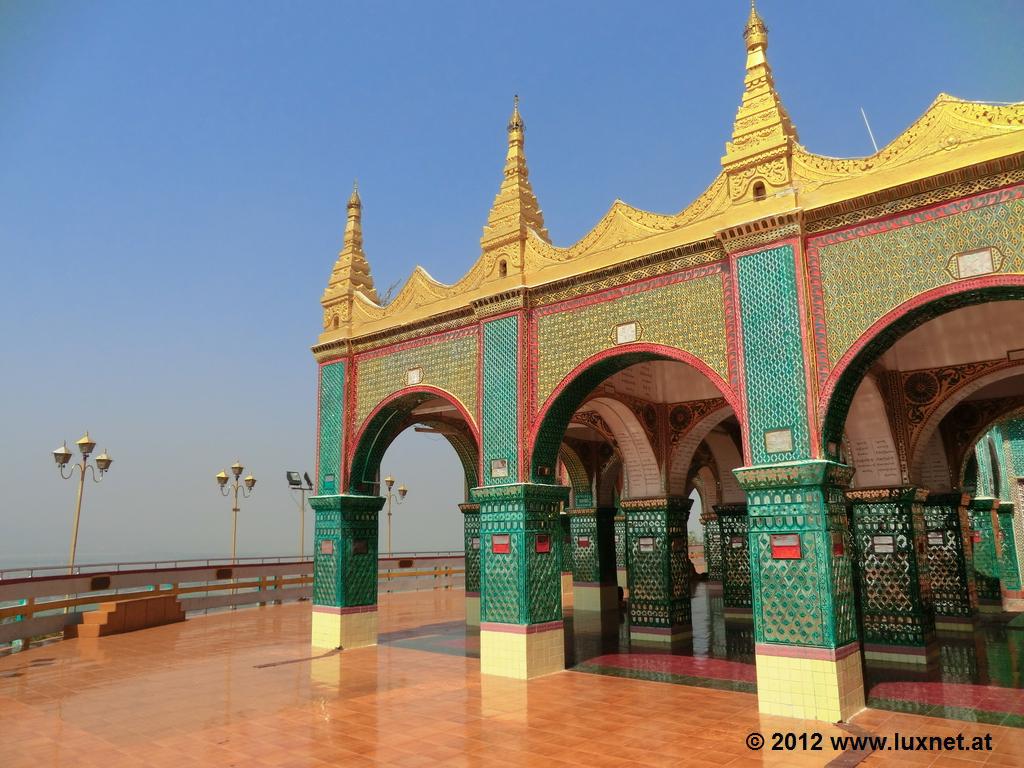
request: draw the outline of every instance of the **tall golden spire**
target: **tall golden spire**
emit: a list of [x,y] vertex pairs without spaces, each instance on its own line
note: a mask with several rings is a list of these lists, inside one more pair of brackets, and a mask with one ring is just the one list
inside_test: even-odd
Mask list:
[[508,123],[508,147],[502,183],[493,203],[482,235],[481,246],[485,253],[516,243],[525,242],[528,230],[532,230],[544,240],[551,242],[544,224],[542,213],[529,181],[529,176],[524,148],[524,123],[519,111],[518,94],[514,99],[514,108]]
[[789,187],[789,157],[793,145],[798,139],[796,130],[776,91],[772,72],[767,60],[768,30],[751,0],[750,14],[744,32],[747,55],[743,97],[734,122],[732,140],[726,144],[726,153],[722,160],[723,166],[730,175],[730,193],[734,202],[743,199],[755,180],[762,181],[767,191]]
[[347,202],[347,217],[342,248],[339,253],[321,302],[325,310],[325,328],[329,325],[328,317],[341,312],[341,319],[348,319],[347,300],[357,291],[375,303],[379,302],[363,247],[361,216],[362,203],[358,193],[358,184],[354,181],[353,190]]

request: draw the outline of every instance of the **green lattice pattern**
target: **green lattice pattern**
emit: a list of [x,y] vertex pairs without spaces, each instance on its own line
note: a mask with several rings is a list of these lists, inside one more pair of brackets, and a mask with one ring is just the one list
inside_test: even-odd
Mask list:
[[[519,434],[520,403],[518,365],[519,318],[513,315],[487,322],[483,327],[483,399],[482,426],[484,465],[484,485],[490,485],[518,482]],[[506,461],[507,476],[492,477],[492,463],[495,459]]]
[[[843,490],[853,472],[848,467],[827,461],[798,461],[737,470],[733,472],[747,495],[751,545],[753,607],[757,642],[837,648],[857,639],[850,541]],[[771,535],[799,533],[802,559],[773,559],[771,551]]]
[[1001,501],[998,512],[1000,550],[999,555],[999,567],[1000,581],[1003,589],[1017,591],[1021,590],[1021,579],[1018,558],[1016,537],[1014,527],[1014,504]]
[[[559,521],[560,506],[567,500],[568,489],[560,486],[516,484],[475,488],[472,492],[474,502],[480,504],[481,560],[481,620],[487,622],[522,624],[542,623],[561,619],[561,580],[560,571],[561,527]],[[509,536],[509,553],[493,553],[492,536]],[[537,536],[549,536],[550,548],[548,552],[537,552]]]
[[971,635],[970,640],[955,644],[952,638],[946,637],[939,646],[939,666],[943,683],[959,683],[972,684],[979,679],[980,670],[976,641]]
[[358,384],[355,399],[355,423],[358,429],[376,406],[396,392],[408,386],[408,374],[411,369],[420,368],[422,372],[421,385],[436,387],[449,393],[464,406],[475,420],[477,412],[477,378],[478,338],[476,334],[463,332],[430,343],[358,361],[356,374]]
[[627,554],[627,529],[625,517],[620,515],[614,521],[615,564],[617,569],[625,569],[627,566],[626,558]]
[[539,316],[537,320],[537,403],[543,403],[565,376],[585,360],[615,345],[615,326],[637,321],[639,341],[660,344],[688,351],[702,360],[724,380],[728,380],[728,367],[722,278],[718,273],[639,291],[622,288],[614,299]]
[[978,599],[987,603],[1000,602],[1001,596],[998,561],[995,546],[995,534],[992,522],[992,506],[996,501],[990,498],[974,498],[969,507],[969,516],[972,531],[976,539],[973,543],[974,574]]
[[722,562],[722,543],[720,523],[716,517],[705,521],[703,544],[708,577],[709,581],[721,582],[723,573]]
[[934,637],[934,610],[926,549],[926,538],[922,504],[915,500],[916,488],[905,489],[886,489],[889,498],[882,498],[880,494],[874,498],[851,497],[855,546],[858,554],[862,624],[865,643],[901,646],[925,646]]
[[480,550],[482,546],[482,541],[480,537],[480,505],[469,503],[459,505],[463,514],[464,526],[465,582],[465,589],[467,593],[480,593]]
[[920,222],[912,226],[856,237],[822,246],[818,249],[828,335],[828,355],[833,365],[872,324],[893,308],[930,289],[953,282],[956,278],[949,262],[957,253],[993,246],[1003,259],[999,271],[1004,273],[1024,271],[1024,198],[1003,203]]
[[314,575],[313,598],[316,605],[343,607],[374,605],[377,597],[378,551],[377,543],[378,513],[384,502],[382,497],[366,496],[331,495],[310,497],[309,501],[316,515],[314,546]]
[[[793,247],[785,246],[744,256],[737,261],[737,277],[741,302],[745,386],[747,402],[751,453],[755,464],[801,459],[810,455],[800,311],[797,298],[796,272]],[[764,434],[779,430],[791,430],[793,450],[768,452]]]
[[608,584],[614,582],[615,559],[614,554],[614,509],[571,509],[567,516],[570,523],[570,550],[574,582],[581,582]]
[[[345,365],[343,361],[323,365],[320,369],[319,407],[318,421],[319,425],[319,444],[317,488],[319,493],[332,493],[340,488],[341,463],[342,459]],[[335,475],[334,488],[325,487],[323,481],[324,475]]]
[[753,605],[749,533],[749,523],[745,504],[715,505],[715,512],[718,517],[719,539],[720,546],[719,550],[724,607],[728,609],[751,610]]
[[689,626],[691,616],[687,530],[687,519],[692,500],[675,497],[658,499],[624,500],[620,503],[626,515],[629,601],[630,623],[632,627],[652,627],[664,629]]
[[969,540],[969,526],[965,501],[961,494],[930,494],[924,505],[924,519],[927,536],[928,565],[936,616],[969,617],[974,615],[977,609],[977,597],[973,573],[973,558],[969,544],[965,546],[965,541]]
[[993,475],[994,469],[987,443],[987,434],[978,441],[975,447],[975,455],[978,467],[978,471],[976,491],[977,496],[986,498],[998,496],[994,486]]

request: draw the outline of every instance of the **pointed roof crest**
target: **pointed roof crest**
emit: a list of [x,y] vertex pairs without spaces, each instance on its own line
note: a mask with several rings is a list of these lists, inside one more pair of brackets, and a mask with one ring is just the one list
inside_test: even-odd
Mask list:
[[508,146],[502,182],[491,208],[481,241],[482,249],[486,252],[517,242],[524,243],[528,231],[532,230],[546,242],[550,242],[539,205],[530,183],[524,147],[525,139],[524,121],[519,111],[519,98],[516,94],[512,114],[507,125],[508,135]]

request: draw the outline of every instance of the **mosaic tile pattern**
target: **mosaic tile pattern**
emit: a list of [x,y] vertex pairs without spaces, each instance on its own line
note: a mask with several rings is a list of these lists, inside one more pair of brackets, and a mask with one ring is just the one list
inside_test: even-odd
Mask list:
[[[482,425],[484,464],[484,485],[492,485],[518,482],[519,452],[520,393],[518,369],[519,318],[513,315],[485,323],[483,327],[483,400]],[[492,463],[495,459],[505,461],[507,474],[503,476],[492,476]]]
[[368,415],[383,401],[391,395],[408,386],[408,371],[419,367],[422,371],[421,385],[439,388],[449,393],[464,406],[475,420],[477,412],[478,333],[474,328],[449,333],[427,343],[403,344],[385,353],[373,352],[356,358],[357,389],[355,399],[355,423],[359,429]]
[[749,527],[746,504],[736,504],[734,505],[715,505],[717,519],[715,526],[718,531],[720,580],[723,586],[723,604],[726,609],[750,611],[753,604],[749,538]]
[[466,503],[458,505],[463,514],[464,528],[465,578],[465,591],[478,593],[480,589],[480,550],[482,546],[482,540],[480,534],[480,509],[478,504]]
[[602,351],[615,346],[615,327],[621,323],[638,322],[638,341],[664,345],[688,351],[702,360],[724,380],[728,381],[728,369],[722,277],[716,268],[696,272],[701,276],[683,280],[678,275],[661,277],[621,287],[602,295],[597,303],[591,298],[540,309],[536,321],[537,366],[536,402],[542,404],[565,376],[583,361]]
[[605,584],[613,583],[615,579],[614,536],[614,509],[571,509],[567,515],[570,526],[570,546],[568,552],[570,556],[574,581]]
[[995,533],[992,521],[992,506],[997,503],[995,499],[976,497],[969,504],[969,516],[973,539],[974,575],[979,603],[1000,603],[1001,597],[998,562],[995,544]]
[[[474,503],[480,503],[481,556],[481,621],[520,624],[544,623],[561,619],[561,542],[559,518],[560,505],[567,500],[568,489],[560,486],[528,485],[520,484],[477,488],[473,490]],[[494,536],[508,536],[508,553],[494,552]],[[548,536],[549,551],[537,552],[539,536]]]
[[308,500],[316,515],[314,543],[314,575],[313,604],[335,607],[375,605],[377,600],[378,514],[384,503],[384,498],[372,496],[333,496],[313,496]]
[[967,515],[967,496],[960,494],[930,494],[924,503],[924,520],[927,538],[928,564],[936,616],[969,618],[977,612],[977,596],[974,577],[973,551],[970,544],[970,526]]
[[852,506],[853,533],[858,558],[863,635],[864,643],[892,646],[926,646],[934,637],[934,609],[928,566],[922,500],[925,492],[909,487],[848,492]]
[[668,630],[689,625],[691,616],[687,537],[687,519],[692,500],[675,497],[656,499],[622,500],[620,504],[626,515],[628,554],[628,573],[630,622],[633,627],[646,627]]
[[860,227],[831,234],[811,241],[818,252],[828,334],[828,358],[833,365],[873,323],[891,309],[925,291],[955,281],[949,262],[955,254],[979,248],[991,247],[997,250],[1001,259],[998,272],[1024,272],[1024,188],[1017,187],[1010,195],[1011,199],[995,204],[996,195],[985,195],[944,205],[925,220],[913,213],[870,227]]
[[[343,436],[344,390],[345,384],[345,362],[339,361],[324,365],[320,369],[319,407],[318,422],[319,428],[318,457],[317,466],[318,470],[317,485],[318,493],[335,492],[340,489]],[[335,488],[324,488],[323,475],[335,475]]]
[[[737,277],[741,302],[740,311],[743,333],[743,361],[749,425],[750,447],[754,465],[804,458],[810,455],[800,309],[798,304],[794,250],[789,245],[744,256],[737,261]],[[767,443],[766,432],[791,430],[791,450],[777,450]]]
[[[837,463],[822,461],[800,461],[733,471],[748,499],[756,642],[838,648],[857,639],[852,567],[852,549],[848,528],[843,490],[848,484],[853,470]],[[799,534],[802,558],[798,560],[772,558],[771,535]]]

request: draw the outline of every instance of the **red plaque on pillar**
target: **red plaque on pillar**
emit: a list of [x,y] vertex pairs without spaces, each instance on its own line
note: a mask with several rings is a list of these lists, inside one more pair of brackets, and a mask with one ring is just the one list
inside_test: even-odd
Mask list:
[[591,542],[589,536],[579,536],[576,540],[577,546],[582,549],[590,548]]
[[773,559],[800,559],[802,558],[799,534],[772,534],[770,538],[771,553]]
[[497,554],[506,554],[510,553],[510,535],[506,534],[492,534],[491,541],[492,553]]
[[550,536],[546,534],[537,534],[535,541],[535,552],[540,553],[549,553],[551,549],[551,545]]
[[982,538],[980,531],[972,531],[971,535],[972,543],[976,544],[981,542]]

